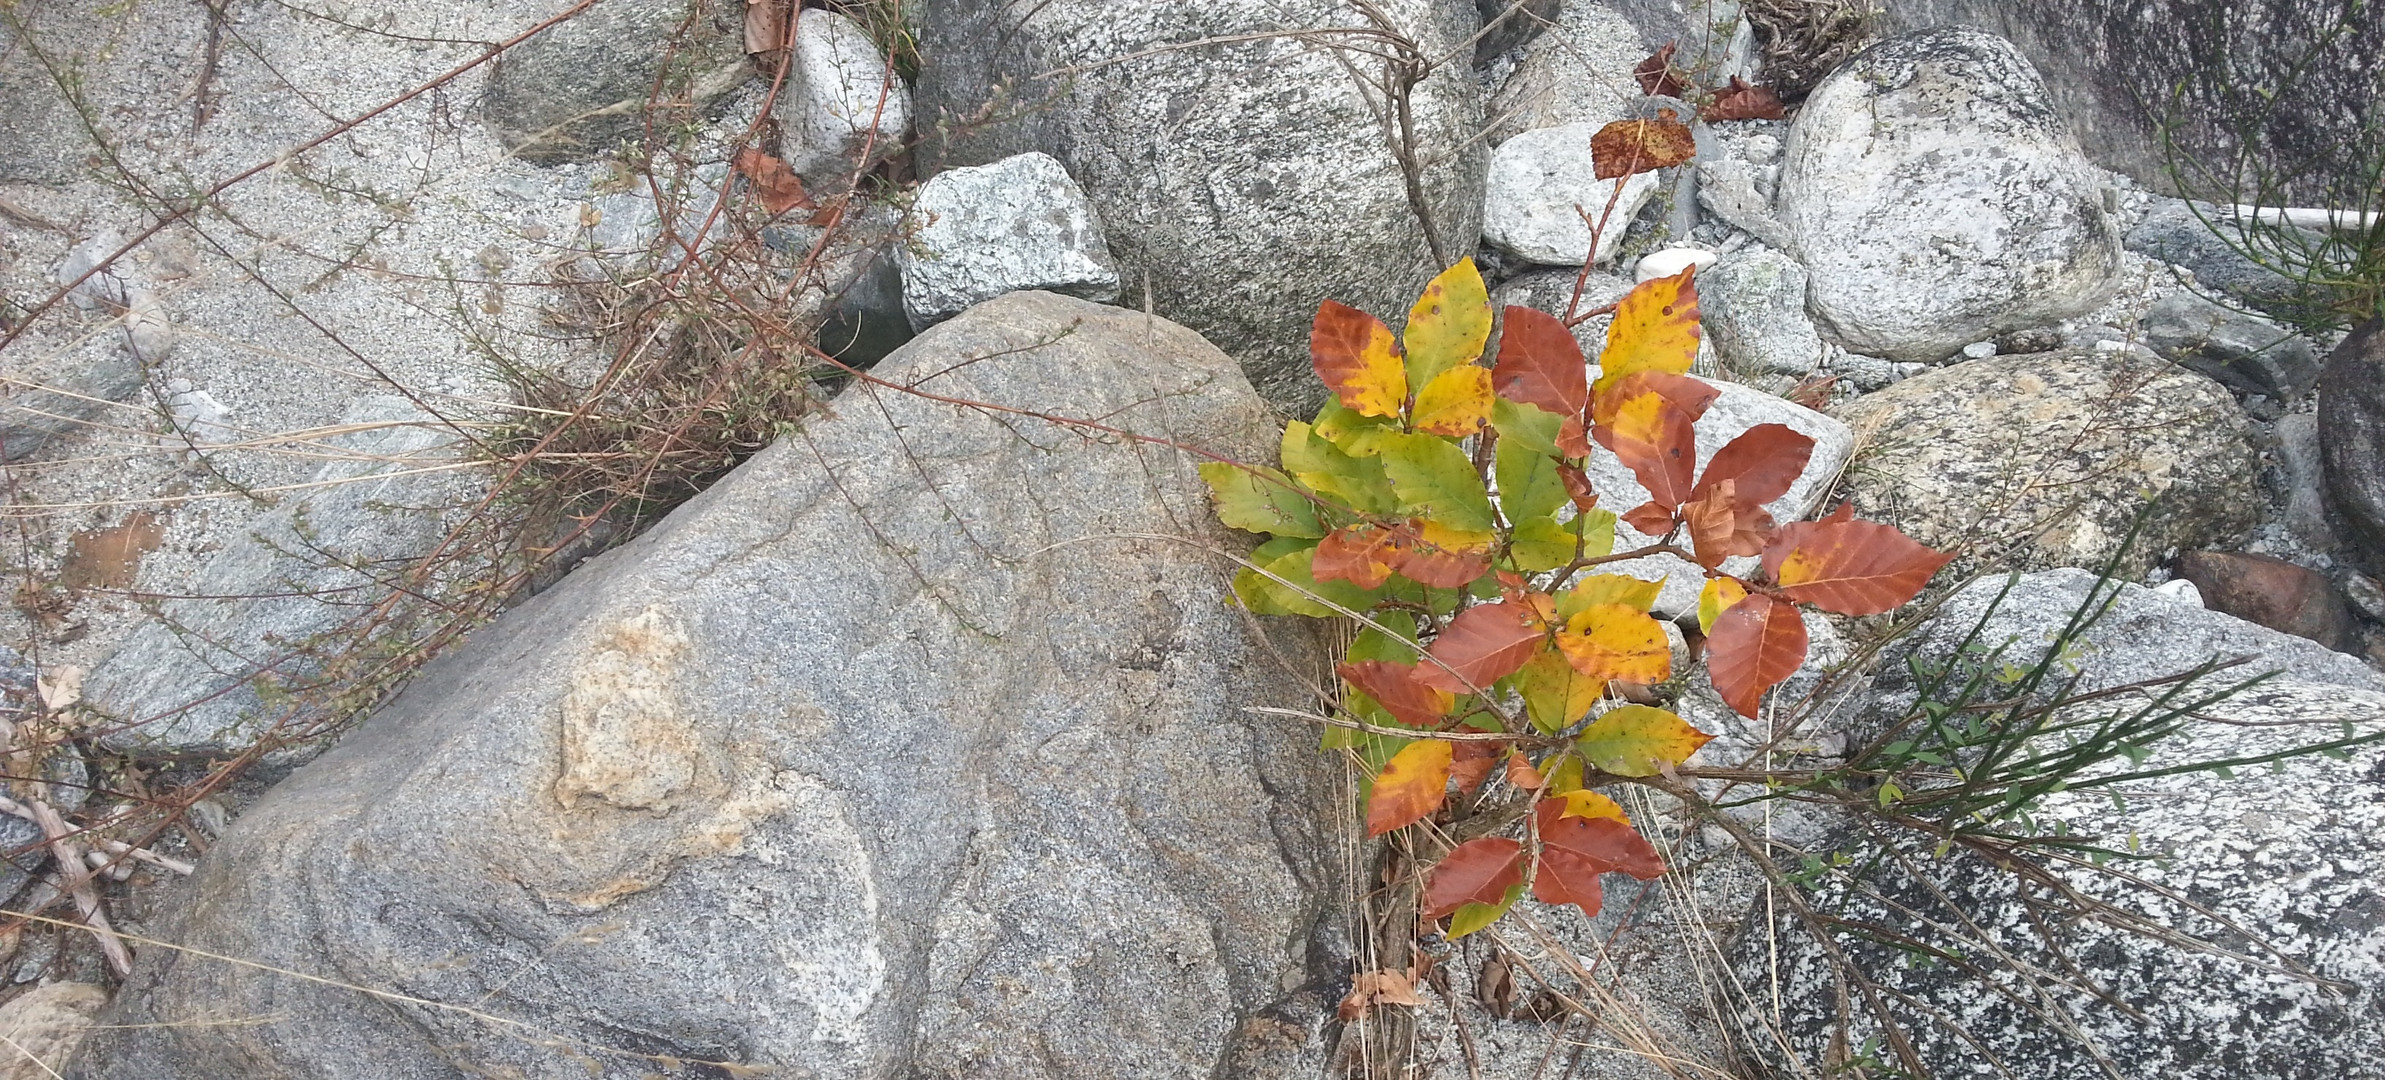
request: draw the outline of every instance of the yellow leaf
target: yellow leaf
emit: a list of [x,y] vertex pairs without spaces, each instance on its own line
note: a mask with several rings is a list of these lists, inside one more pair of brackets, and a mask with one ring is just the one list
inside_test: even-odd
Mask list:
[[1671,649],[1660,623],[1635,607],[1618,604],[1594,604],[1573,615],[1558,636],[1558,645],[1576,671],[1594,678],[1659,683],[1670,675]]
[[1737,579],[1729,577],[1719,577],[1708,580],[1701,593],[1697,609],[1701,633],[1711,634],[1714,622],[1722,614],[1747,596],[1747,589]]
[[1606,681],[1579,673],[1553,646],[1541,650],[1513,676],[1513,685],[1523,698],[1529,719],[1542,730],[1553,734],[1584,717],[1604,693]]
[[1577,737],[1574,746],[1591,765],[1614,775],[1636,777],[1653,775],[1685,761],[1711,738],[1671,712],[1647,706],[1625,705],[1600,716]]
[[1443,371],[1424,386],[1417,396],[1412,425],[1417,432],[1462,438],[1472,435],[1488,422],[1494,397],[1490,369],[1468,364]]
[[1402,338],[1407,356],[1407,373],[1410,385],[1427,386],[1444,371],[1477,361],[1486,345],[1492,322],[1486,284],[1470,256],[1447,268],[1428,285],[1411,310]]
[[1584,766],[1583,759],[1569,748],[1543,761],[1540,767],[1547,781],[1544,791],[1548,796],[1556,796],[1582,789]]
[[1425,739],[1409,744],[1390,759],[1376,777],[1368,805],[1368,835],[1378,835],[1418,821],[1439,809],[1445,797],[1453,756],[1453,743],[1440,739]]
[[1694,266],[1673,277],[1653,279],[1638,285],[1619,302],[1599,358],[1600,376],[1592,387],[1598,393],[1625,376],[1638,371],[1656,371],[1674,374],[1687,372],[1696,358],[1700,336],[1697,292],[1693,283]]
[[1621,806],[1610,798],[1591,790],[1578,788],[1561,794],[1567,805],[1560,817],[1609,818],[1628,826],[1632,824]]
[[1560,618],[1570,619],[1590,607],[1601,605],[1622,605],[1644,613],[1654,604],[1661,594],[1663,581],[1647,581],[1621,574],[1596,574],[1583,577],[1559,599],[1557,613]]
[[1312,329],[1311,353],[1314,369],[1343,405],[1364,416],[1398,417],[1408,392],[1407,379],[1390,330],[1376,318],[1328,299],[1321,304]]

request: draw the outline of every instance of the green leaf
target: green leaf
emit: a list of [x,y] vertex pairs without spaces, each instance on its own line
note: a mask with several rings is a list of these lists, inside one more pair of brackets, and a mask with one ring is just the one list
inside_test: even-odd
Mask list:
[[1475,362],[1483,352],[1491,329],[1492,317],[1485,282],[1470,257],[1444,270],[1427,286],[1411,310],[1402,337],[1409,386],[1420,390],[1449,369]]
[[1253,468],[1222,462],[1203,462],[1198,471],[1214,493],[1219,519],[1232,528],[1282,537],[1319,538],[1327,532],[1318,522],[1315,507],[1287,475],[1275,469]]
[[1489,532],[1496,527],[1489,496],[1467,453],[1455,443],[1438,437],[1417,435],[1403,437],[1385,447],[1381,459],[1395,492],[1410,512],[1459,530]]
[[1376,623],[1393,631],[1391,636],[1372,626],[1361,629],[1346,651],[1346,659],[1353,663],[1375,660],[1412,664],[1418,662],[1418,651],[1415,641],[1417,630],[1415,617],[1403,610],[1374,613]]
[[1532,451],[1550,457],[1558,457],[1560,453],[1555,441],[1565,418],[1559,414],[1530,405],[1497,398],[1492,405],[1491,426],[1499,432],[1503,443],[1515,442]]
[[1283,538],[1261,545],[1249,560],[1291,583],[1290,587],[1246,568],[1235,577],[1235,593],[1252,613],[1264,615],[1300,615],[1322,618],[1341,614],[1317,600],[1321,597],[1356,611],[1367,611],[1380,597],[1380,592],[1360,589],[1348,581],[1317,582],[1310,573],[1310,564],[1315,552],[1315,540]]
[[1294,421],[1287,424],[1279,452],[1285,468],[1298,482],[1362,515],[1386,515],[1396,509],[1397,501],[1379,459],[1352,457],[1328,440],[1316,435],[1310,424]]
[[1501,505],[1510,521],[1553,516],[1560,507],[1569,504],[1570,499],[1552,458],[1518,441],[1501,439],[1496,447],[1494,472]]
[[1579,720],[1597,703],[1605,688],[1605,681],[1580,674],[1555,649],[1546,649],[1511,677],[1511,686],[1523,698],[1530,721],[1544,733],[1555,734]]
[[1561,524],[1551,517],[1530,518],[1518,523],[1513,532],[1510,554],[1519,570],[1530,572],[1550,570],[1569,564],[1576,556],[1577,548],[1584,557],[1602,557],[1612,550],[1614,517],[1607,511],[1595,509],[1588,513],[1578,515]]
[[1338,446],[1345,446],[1352,438],[1368,432],[1399,431],[1398,419],[1365,416],[1341,404],[1338,400],[1328,399],[1316,415],[1311,426],[1317,435]]
[[1453,940],[1487,927],[1494,923],[1508,911],[1522,894],[1524,886],[1520,884],[1511,887],[1500,904],[1469,903],[1460,907],[1451,914],[1447,938]]

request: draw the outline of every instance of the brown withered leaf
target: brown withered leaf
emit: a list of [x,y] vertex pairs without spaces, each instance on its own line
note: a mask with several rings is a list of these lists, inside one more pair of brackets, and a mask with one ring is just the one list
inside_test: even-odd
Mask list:
[[71,590],[130,588],[136,579],[141,558],[159,547],[165,528],[154,513],[142,509],[133,513],[116,526],[77,533],[71,539],[71,552],[61,571],[60,584]]
[[1672,119],[1637,119],[1611,122],[1593,135],[1591,142],[1595,178],[1608,179],[1680,165],[1691,161],[1695,155],[1694,135],[1687,125]]
[[1776,94],[1768,88],[1749,84],[1737,76],[1733,76],[1728,87],[1718,92],[1713,101],[1700,111],[1701,118],[1709,122],[1749,119],[1778,120],[1785,118],[1785,107]]
[[744,23],[745,52],[757,55],[777,52],[786,48],[785,33],[791,12],[788,0],[746,0]]
[[1680,97],[1687,87],[1678,70],[1671,65],[1672,58],[1677,51],[1677,43],[1668,43],[1637,65],[1633,73],[1645,95]]
[[1336,1009],[1338,1017],[1345,1022],[1361,1019],[1375,1005],[1397,1005],[1420,1008],[1424,1003],[1415,993],[1414,982],[1410,976],[1401,972],[1380,970],[1358,974],[1353,980],[1352,988]]
[[739,149],[733,160],[733,167],[741,174],[747,177],[766,212],[775,216],[794,208],[811,209],[813,204],[800,180],[782,160],[752,147]]

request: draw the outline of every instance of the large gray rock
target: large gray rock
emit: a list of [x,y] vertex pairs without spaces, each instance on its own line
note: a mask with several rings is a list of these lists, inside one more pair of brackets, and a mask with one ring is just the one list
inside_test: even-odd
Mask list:
[[1796,252],[1814,277],[1811,308],[1825,331],[1850,350],[1902,361],[1935,362],[2005,331],[2053,323],[2096,307],[2119,266],[2119,237],[2102,204],[2099,182],[2047,100],[2044,80],[2008,42],[1976,30],[1948,29],[1921,32],[1878,44],[1851,59],[1814,90],[1789,132],[1777,201]]
[[2210,204],[2190,204],[2184,200],[2156,197],[2145,213],[2127,232],[2124,242],[2127,249],[2191,271],[2200,287],[2223,293],[2261,309],[2276,312],[2292,311],[2302,290],[2272,265],[2264,265],[2252,255],[2270,250],[2258,244],[2260,238],[2228,209]]
[[988,299],[1014,291],[1047,290],[1097,301],[1116,300],[1120,282],[1099,218],[1082,191],[1056,159],[1032,151],[983,166],[949,169],[921,185],[912,208],[913,234],[894,250],[902,277],[902,302],[914,329],[922,329]]
[[1697,276],[1701,325],[1723,361],[1736,371],[1808,376],[1823,362],[1826,349],[1806,311],[1809,274],[1795,259],[1778,252],[1760,249],[1734,254]]
[[2227,546],[2254,525],[2260,504],[2245,419],[2228,392],[2204,376],[2123,352],[2059,352],[1995,357],[1937,369],[1855,399],[1835,413],[1866,438],[1844,481],[1860,517],[1894,524],[1920,542],[1946,550],[1969,541],[1980,560],[1999,554],[2021,569],[2061,566],[2101,567],[2116,554],[2140,512],[2152,508],[2119,573],[2131,578],[2180,549]]
[[2319,377],[2319,361],[2309,343],[2293,332],[2255,314],[2231,309],[2185,290],[2165,294],[2146,314],[2145,344],[2165,358],[2213,378],[2239,392],[2289,399],[2308,391]]
[[[1421,193],[1441,249],[1436,259],[1364,82],[1382,70],[1380,60],[1281,31],[1367,25],[1350,5],[1334,0],[1067,0],[1022,5],[1002,0],[934,0],[913,6],[923,64],[916,92],[927,172],[1040,150],[1059,159],[1094,202],[1132,303],[1183,323],[1237,358],[1263,396],[1283,414],[1307,418],[1324,398],[1306,347],[1318,302],[1331,297],[1397,323],[1433,274],[1477,250],[1486,151],[1479,139],[1481,86],[1458,47],[1480,26],[1472,5],[1448,0],[1390,0],[1377,5],[1427,58],[1460,54],[1415,89],[1409,112],[1422,158]],[[1180,44],[1239,35],[1239,40],[1187,47]]]
[[2373,320],[2339,344],[2328,356],[2319,381],[2317,432],[2329,501],[2341,514],[2350,537],[2372,561],[2385,561],[2385,320]]
[[[1298,988],[1337,974],[1339,766],[1315,751],[1315,731],[1243,713],[1245,704],[1301,705],[1325,658],[1308,625],[1268,623],[1264,641],[1229,603],[1227,564],[1211,551],[1240,544],[1215,520],[1189,454],[864,385],[830,417],[770,448],[656,526],[478,633],[336,748],[266,794],[209,853],[167,938],[266,969],[149,948],[74,1076],[155,1078],[370,1076],[418,1080],[477,1071],[546,1078],[646,1076],[658,1063],[598,1048],[808,1077],[1116,1077],[1317,1074],[1310,1052],[1335,991]],[[1011,294],[929,331],[879,366],[880,377],[957,399],[1074,416],[1264,461],[1277,427],[1228,358],[1179,326],[1049,293]],[[390,1001],[273,972],[310,971],[460,1009]],[[243,1017],[240,1025],[177,1023],[200,1015]],[[465,1009],[526,1024],[533,1040]]]
[[2094,160],[2159,190],[2175,188],[2162,148],[2162,126],[2169,123],[2190,182],[2230,176],[2244,147],[2240,128],[2249,124],[2258,134],[2252,153],[2272,167],[2294,205],[2319,205],[2325,179],[2362,175],[2349,167],[2374,141],[2375,124],[2385,116],[2385,92],[2373,74],[2385,64],[2385,6],[2348,4],[2337,0],[1885,0],[1893,24],[1903,28],[1962,23],[2009,37],[2046,74],[2055,103]]
[[[2131,1080],[2362,1075],[2385,1053],[2385,1027],[2374,1023],[2385,989],[2385,900],[2367,869],[2378,857],[2385,812],[2376,770],[2385,758],[2373,744],[2340,761],[2316,756],[2220,775],[2200,770],[2128,781],[2122,792],[2082,786],[2045,796],[2029,810],[2036,827],[2152,858],[2047,863],[2050,877],[2075,895],[2032,887],[1964,852],[1933,856],[1934,838],[1906,842],[1904,861],[1872,859],[1878,847],[1859,832],[1833,841],[1860,871],[1861,888],[1828,874],[1812,900],[1825,915],[1850,921],[1838,944],[1888,1001],[1933,1076],[2115,1076]],[[2307,642],[2126,585],[2062,667],[2088,692],[2178,673],[2215,656],[2251,655],[2253,662],[2198,682],[2203,696],[2270,669],[2285,675],[2203,709],[2138,763],[2119,756],[2086,776],[2249,758],[2308,743],[2385,730],[2385,683],[2365,665]],[[1831,1044],[1858,1045],[1880,1032],[1857,1000],[1843,1029],[1833,972],[1805,926],[1787,917],[1742,941],[1737,962],[1755,1000],[1779,1004],[1783,1043],[1748,1047],[1777,1064],[1784,1046],[1809,1062],[1827,1060]],[[2087,598],[2094,576],[2069,569],[2025,576],[1997,608],[1978,641],[2022,666],[2034,661]],[[1997,578],[1973,584],[1915,634],[1888,646],[1878,670],[1890,710],[1914,700],[1906,657],[1949,658],[2006,583]],[[2159,940],[2165,933],[2215,942],[2224,953]],[[2090,705],[2098,712],[2142,706],[2140,695]],[[1914,962],[1923,950],[1944,950],[1938,963]],[[2295,970],[2336,983],[2332,988],[2294,977]],[[2088,903],[2109,903],[2118,914],[2098,915]]]
[[5,377],[6,398],[0,398],[0,463],[14,463],[36,453],[60,437],[75,433],[93,424],[112,421],[110,404],[130,401],[142,387],[142,369],[135,352],[116,343],[120,335],[103,330],[85,346],[57,356],[43,358],[42,371],[25,371],[10,363],[0,371]]
[[[642,139],[650,111],[659,130],[694,119],[753,73],[743,49],[742,6],[711,4],[689,21],[689,0],[606,0],[505,52],[489,81],[482,107],[489,122],[513,153],[534,164],[551,165],[599,157],[619,141]],[[656,97],[657,74],[665,76],[661,95]],[[667,56],[672,64],[666,73],[661,66]]]
[[404,399],[377,395],[360,402],[341,422],[363,429],[328,440],[350,455],[322,465],[305,491],[257,520],[207,562],[182,596],[170,600],[91,671],[84,685],[84,704],[115,720],[98,737],[111,750],[146,757],[236,753],[289,715],[293,699],[321,704],[312,685],[325,660],[352,648],[348,625],[394,591],[388,577],[434,547],[445,534],[436,512],[442,488],[439,474],[409,471],[438,464],[454,432]]
[[838,12],[807,8],[799,13],[789,69],[774,110],[785,138],[781,156],[791,169],[816,188],[840,187],[849,175],[903,148],[911,117],[910,91],[862,26]]
[[[1527,131],[1499,145],[1491,157],[1483,214],[1483,239],[1531,263],[1561,265],[1609,262],[1621,247],[1627,227],[1660,185],[1654,171],[1605,180],[1597,179],[1590,144],[1600,125],[1584,123]],[[1602,223],[1593,257],[1591,221]]]
[[1491,97],[1486,112],[1491,125],[1488,137],[1494,146],[1528,130],[1583,123],[1598,125],[1627,116],[1641,90],[1630,73],[1652,51],[1630,20],[1608,4],[1592,0],[1566,0],[1556,13],[1555,24],[1527,45],[1516,64]]

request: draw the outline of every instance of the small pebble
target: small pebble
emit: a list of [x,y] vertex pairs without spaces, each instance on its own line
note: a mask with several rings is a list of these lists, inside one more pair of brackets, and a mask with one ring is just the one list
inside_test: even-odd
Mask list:
[[1998,352],[1997,342],[1991,341],[1982,341],[1965,345],[1961,351],[1963,356],[1969,359],[1983,359],[1995,356]]
[[1713,265],[1720,258],[1716,253],[1703,249],[1680,247],[1659,250],[1642,257],[1635,268],[1635,281],[1640,282],[1678,275],[1686,268],[1694,266],[1702,270]]
[[2204,606],[2199,589],[2190,581],[2183,578],[2177,578],[2153,587],[2153,592],[2175,602],[2190,604],[2199,607]]

